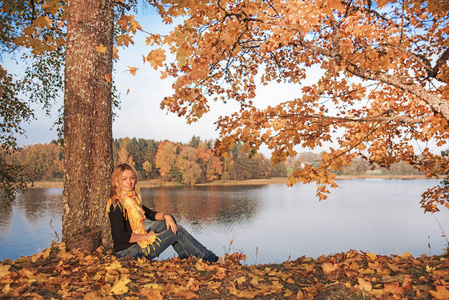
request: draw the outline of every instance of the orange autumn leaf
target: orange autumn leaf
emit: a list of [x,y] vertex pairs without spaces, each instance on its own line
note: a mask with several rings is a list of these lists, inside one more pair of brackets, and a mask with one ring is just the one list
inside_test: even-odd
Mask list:
[[153,50],[147,55],[146,59],[151,65],[154,69],[157,69],[159,67],[163,66],[163,63],[165,60],[166,59],[165,50],[164,50],[160,48],[159,49]]
[[52,22],[49,17],[45,16],[41,16],[37,18],[33,21],[33,24],[37,27],[43,28],[47,28],[47,29],[51,28]]
[[389,283],[384,285],[384,289],[383,290],[387,293],[402,295],[404,291],[404,289],[397,283]]
[[377,255],[372,253],[369,253],[369,252],[365,254],[367,258],[368,259],[372,261],[375,261],[377,259]]
[[113,59],[117,59],[118,61],[119,57],[118,52],[119,52],[118,48],[114,47],[113,48]]
[[430,294],[437,300],[445,300],[449,299],[449,291],[445,288],[447,287],[441,286],[436,286],[436,291],[434,290],[429,291]]
[[339,269],[339,265],[338,264],[334,264],[329,262],[326,262],[322,264],[323,273],[328,274],[332,273]]
[[130,43],[131,44],[134,44],[132,37],[126,34],[122,34],[117,37],[117,45],[120,46],[124,46],[128,47]]
[[98,53],[102,53],[102,54],[106,53],[107,48],[102,44],[101,44],[97,46],[96,45],[95,49]]
[[128,71],[134,76],[135,76],[137,71],[139,68],[135,67],[132,67],[128,66],[127,72]]
[[237,294],[238,297],[249,299],[252,299],[258,296],[259,294],[259,292],[258,291],[246,290],[241,290],[243,291],[239,291]]
[[398,272],[400,269],[396,264],[388,263],[387,262],[388,267],[394,272]]
[[61,7],[61,3],[57,1],[47,1],[47,2],[42,4],[42,9],[44,9],[46,13],[49,13],[55,16],[56,14],[57,16],[58,11]]
[[111,82],[112,74],[110,73],[106,74],[105,73],[104,77],[106,81],[110,83]]
[[412,288],[412,285],[413,281],[411,275],[405,275],[404,278],[403,283],[402,281],[401,287],[406,290],[408,290]]
[[143,288],[139,290],[139,294],[143,296],[147,299],[161,300],[165,298],[164,297],[160,290],[148,288]]
[[178,289],[176,290],[175,291],[175,295],[184,299],[198,299],[198,295],[195,293],[189,290],[182,290]]
[[10,265],[6,265],[2,263],[1,265],[0,263],[0,278],[1,278],[6,275],[10,273],[9,269],[10,269],[11,266]]
[[92,291],[87,293],[86,293],[83,298],[83,300],[100,300],[104,298],[98,291]]
[[198,291],[199,289],[199,282],[193,278],[190,278],[186,286],[186,289],[190,290],[194,292]]
[[222,282],[218,281],[212,281],[207,284],[207,288],[210,290],[214,290],[220,288],[222,286]]
[[402,259],[407,260],[413,260],[413,255],[412,257],[411,253],[407,252],[404,252],[401,256]]
[[111,294],[119,295],[127,293],[129,289],[127,286],[128,283],[132,281],[127,277],[125,276],[115,281],[110,291],[110,295]]
[[364,291],[368,292],[372,290],[372,285],[369,279],[358,278],[358,285],[355,286],[361,290],[366,290]]

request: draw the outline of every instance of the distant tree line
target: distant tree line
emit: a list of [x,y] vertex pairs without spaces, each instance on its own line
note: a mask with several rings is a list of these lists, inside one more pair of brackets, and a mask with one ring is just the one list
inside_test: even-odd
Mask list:
[[[236,180],[259,179],[274,177],[284,177],[288,175],[286,162],[274,165],[261,153],[252,154],[242,150],[242,145],[238,144],[230,151],[228,157],[219,157],[213,154],[213,141],[209,140],[203,141],[199,137],[193,136],[189,143],[183,144],[170,141],[156,141],[151,139],[123,138],[113,140],[113,155],[115,164],[127,163],[135,167],[141,180],[154,179],[159,179],[169,182],[177,182],[189,185],[210,182],[216,180]],[[61,179],[63,175],[63,158],[62,147],[54,141],[47,144],[37,144],[22,147],[11,159],[19,160],[26,168],[31,180],[36,181]]]
[[158,141],[145,139],[123,138],[114,140],[114,160],[116,164],[127,163],[134,166],[142,179],[161,179],[168,182],[177,182],[189,185],[210,182],[216,180],[235,180],[258,179],[273,177],[287,177],[286,163],[272,166],[269,159],[265,158],[263,154],[256,154],[252,156],[246,151],[242,151],[242,145],[238,144],[232,149],[227,157],[219,157],[213,154],[213,141],[209,140],[203,141],[198,136],[193,136],[189,143],[183,144],[170,141]]
[[[295,169],[302,169],[306,164],[319,165],[321,161],[321,154],[310,152],[300,152],[296,158],[290,158],[286,161],[276,165],[272,165],[270,160],[260,153],[253,153],[243,150],[242,144],[236,144],[225,157],[219,157],[213,154],[213,140],[202,141],[199,137],[193,136],[190,142],[184,144],[170,141],[156,141],[152,139],[134,138],[126,138],[114,139],[113,146],[114,160],[115,164],[126,163],[133,165],[136,169],[141,180],[158,179],[169,182],[177,182],[189,185],[210,182],[217,180],[235,180],[264,179],[274,177],[286,177]],[[38,144],[25,146],[13,157],[25,166],[31,179],[35,181],[61,179],[63,175],[63,156],[62,149],[57,141],[46,144]],[[415,175],[423,173],[402,161],[393,165],[390,169],[376,168],[377,174],[390,175]],[[360,158],[335,173],[338,175],[363,175],[372,169],[366,160]]]

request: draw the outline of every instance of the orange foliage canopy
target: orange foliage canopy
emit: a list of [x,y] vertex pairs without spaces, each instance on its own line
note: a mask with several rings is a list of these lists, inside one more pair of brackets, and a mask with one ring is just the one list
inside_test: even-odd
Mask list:
[[[395,3],[383,0],[378,1],[300,0],[188,1],[152,0],[165,22],[169,23],[179,17],[185,20],[166,36],[151,35],[146,43],[158,49],[157,61],[151,62],[152,54],[146,58],[154,67],[162,65],[163,45],[168,46],[177,61],[164,63],[163,76],[175,77],[174,94],[162,100],[161,107],[186,118],[188,122],[194,122],[210,109],[209,101],[238,101],[241,110],[229,116],[221,116],[217,122],[221,138],[216,144],[216,151],[223,155],[238,141],[244,142],[246,148],[257,150],[263,143],[271,150],[274,163],[296,155],[295,147],[315,149],[326,143],[331,145],[319,166],[308,165],[289,176],[289,184],[318,182],[317,197],[325,199],[330,187],[336,187],[334,171],[347,165],[358,156],[366,158],[372,166],[388,167],[402,160],[426,172],[429,177],[448,173],[449,167],[444,158],[430,150],[428,142],[444,147],[449,137],[448,127],[449,111],[448,66],[449,52],[448,1],[406,1]],[[298,97],[267,107],[256,107],[256,85],[282,82],[298,85]],[[437,211],[440,204],[449,208],[446,189],[436,187],[423,194],[422,206],[429,211]],[[304,86],[305,79],[314,81]]]
[[[165,23],[172,23],[174,19],[184,20],[167,35],[149,34],[145,43],[153,48],[142,59],[156,69],[162,68],[162,77],[174,77],[174,94],[162,100],[161,107],[186,118],[188,122],[194,122],[210,110],[209,101],[237,101],[241,110],[229,116],[221,116],[217,123],[220,136],[215,148],[218,154],[225,154],[239,141],[243,142],[246,149],[257,151],[263,143],[272,151],[272,163],[279,162],[297,154],[296,148],[320,149],[324,145],[331,145],[319,165],[307,165],[291,174],[288,184],[318,182],[318,199],[325,199],[330,187],[336,187],[334,171],[348,165],[357,157],[364,157],[373,166],[388,167],[399,161],[404,161],[423,171],[430,177],[448,173],[449,167],[445,157],[433,152],[428,144],[444,147],[448,141],[449,99],[449,0],[440,0],[391,2],[384,0],[375,1],[345,0],[240,0],[192,1],[148,0],[159,12]],[[60,39],[51,39],[38,33],[50,26],[51,20],[46,16],[39,16],[14,42],[20,46],[31,47],[36,55],[51,50],[65,42]],[[298,97],[265,107],[257,107],[255,102],[257,85],[267,85],[273,83],[288,83],[298,86]],[[133,43],[133,35],[142,28],[132,15],[120,14],[117,18],[117,25],[121,30],[115,46],[127,46]],[[426,211],[436,211],[441,206],[449,207],[449,190],[443,186],[437,186],[423,193],[422,204]],[[56,0],[49,0],[42,7],[46,14],[54,15],[65,8]],[[66,15],[62,13],[58,27],[63,26]],[[134,75],[138,68],[129,67],[129,71]],[[98,53],[103,51],[102,45],[96,45]],[[118,58],[118,49],[114,47],[114,58]],[[175,62],[167,61],[167,57],[175,57]],[[110,81],[110,74],[105,74],[105,79]],[[168,48],[172,55],[165,55]]]

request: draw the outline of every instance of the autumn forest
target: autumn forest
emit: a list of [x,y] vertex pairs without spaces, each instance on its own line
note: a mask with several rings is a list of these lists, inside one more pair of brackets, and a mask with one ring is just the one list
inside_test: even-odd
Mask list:
[[[213,141],[209,140],[203,141],[198,136],[193,136],[189,143],[183,144],[170,141],[156,141],[151,139],[135,138],[127,138],[115,139],[113,144],[114,164],[125,163],[133,165],[138,172],[140,180],[159,179],[165,182],[175,182],[187,185],[212,182],[218,180],[234,180],[263,179],[275,177],[287,177],[293,170],[303,168],[305,164],[319,164],[322,153],[300,152],[297,157],[273,165],[269,159],[259,152],[253,154],[249,151],[244,151],[241,144],[237,144],[226,157],[221,157],[214,154],[213,149]],[[26,166],[28,177],[33,181],[48,181],[59,180],[63,177],[62,148],[58,142],[54,141],[47,144],[39,144],[24,146],[14,156]],[[377,167],[371,168],[366,160],[358,159],[344,169],[334,172],[338,175],[350,175],[354,176],[361,175],[424,175],[422,172],[403,162],[394,164],[390,169]]]

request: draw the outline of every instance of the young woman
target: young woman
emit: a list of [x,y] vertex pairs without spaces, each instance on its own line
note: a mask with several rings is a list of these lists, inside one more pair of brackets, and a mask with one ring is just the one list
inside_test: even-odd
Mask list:
[[[115,169],[112,175],[110,195],[107,205],[107,210],[111,224],[113,243],[114,241],[114,250],[117,257],[131,256],[136,257],[145,257],[150,260],[158,256],[167,248],[171,245],[178,254],[180,258],[187,258],[191,256],[201,258],[205,261],[212,262],[222,261],[222,259],[206,248],[181,226],[179,226],[171,215],[153,211],[142,204],[140,191],[137,180],[137,174],[135,169],[131,166],[127,164],[120,164]],[[154,221],[147,231],[144,222],[145,218]]]

